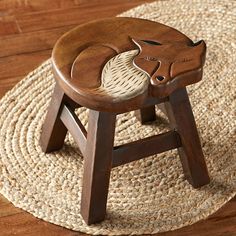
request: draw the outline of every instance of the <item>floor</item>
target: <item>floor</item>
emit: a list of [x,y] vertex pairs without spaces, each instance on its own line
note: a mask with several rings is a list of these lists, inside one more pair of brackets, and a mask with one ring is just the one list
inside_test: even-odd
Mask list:
[[[94,19],[105,17],[114,16],[126,10],[145,2],[151,2],[151,0],[59,0],[0,0],[0,98],[28,73],[45,60],[50,57],[52,47],[57,39],[64,33],[78,24]],[[35,236],[42,235],[72,236],[86,235],[81,233],[72,231],[40,220],[27,213],[15,207],[2,196],[0,194],[0,236],[15,235],[22,235]],[[205,220],[184,228],[175,231],[158,234],[158,236],[184,236],[188,235],[195,236],[232,236],[236,235],[236,196],[217,212]]]

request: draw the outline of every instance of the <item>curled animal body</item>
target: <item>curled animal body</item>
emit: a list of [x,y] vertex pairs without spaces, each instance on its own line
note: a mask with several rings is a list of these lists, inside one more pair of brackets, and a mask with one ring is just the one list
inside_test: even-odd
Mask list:
[[[189,75],[189,71],[192,75],[194,80],[200,80],[202,76],[202,66],[205,62],[206,48],[206,43],[202,40],[196,43],[186,44],[186,42],[163,42],[161,43],[154,39],[149,40],[131,39],[134,44],[135,49],[119,53],[116,49],[109,45],[93,45],[85,49],[86,55],[91,52],[97,61],[96,65],[99,68],[103,68],[97,70],[99,80],[89,84],[91,91],[98,96],[111,96],[114,101],[119,101],[132,98],[142,93],[148,89],[155,96],[166,96],[176,88],[180,83],[180,86],[185,86],[191,83],[191,78]],[[79,67],[74,66],[72,73],[72,78],[83,71],[83,53],[76,59],[74,64],[80,63]],[[81,70],[77,72],[76,67]],[[85,64],[89,65],[88,60]],[[83,85],[83,81],[81,81],[81,85]],[[102,59],[99,63],[100,57]]]

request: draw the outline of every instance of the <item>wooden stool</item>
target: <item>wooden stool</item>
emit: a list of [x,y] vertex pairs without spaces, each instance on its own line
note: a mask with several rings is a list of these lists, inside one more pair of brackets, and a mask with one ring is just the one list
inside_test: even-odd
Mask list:
[[[173,28],[151,21],[132,18],[109,18],[81,25],[62,36],[55,45],[52,56],[52,62],[56,83],[55,88],[43,128],[41,138],[41,144],[43,152],[49,152],[61,149],[68,130],[76,141],[84,157],[84,169],[81,205],[81,214],[87,224],[95,223],[103,220],[105,216],[110,174],[112,168],[152,155],[172,149],[178,148],[183,170],[186,178],[192,186],[196,188],[205,185],[210,181],[189,99],[185,87],[201,80],[203,67],[205,59],[206,46],[203,40],[195,44],[187,37]],[[155,120],[155,104],[168,116],[172,129],[168,132],[119,146],[113,148],[116,115],[122,113],[138,109],[139,117],[142,123]],[[75,108],[81,106],[89,108],[88,130],[86,130],[74,112]],[[111,64],[119,69],[109,70]]]

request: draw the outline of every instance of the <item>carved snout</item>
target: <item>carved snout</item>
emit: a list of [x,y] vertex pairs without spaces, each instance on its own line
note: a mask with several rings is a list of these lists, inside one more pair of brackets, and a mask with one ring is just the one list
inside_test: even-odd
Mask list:
[[171,69],[171,63],[159,62],[159,65],[151,76],[150,81],[152,85],[156,86],[160,84],[166,83],[167,81],[171,79],[170,71]]

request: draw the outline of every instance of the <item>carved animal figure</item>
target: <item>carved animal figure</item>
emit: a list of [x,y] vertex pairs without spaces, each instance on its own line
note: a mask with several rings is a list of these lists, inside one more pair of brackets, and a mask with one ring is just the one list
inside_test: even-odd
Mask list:
[[146,40],[132,39],[135,44],[139,47],[139,53],[133,60],[134,65],[148,74],[151,80],[151,84],[156,85],[166,84],[171,80],[190,71],[197,71],[201,69],[205,61],[206,45],[204,41],[202,40],[196,43],[192,43],[191,45],[187,45],[182,42],[166,42],[160,43],[156,41],[152,40]]
[[[120,53],[108,44],[95,43],[84,49],[77,57],[72,65],[71,78],[77,81],[80,87],[86,89],[93,94],[96,94],[97,98],[109,97],[114,101],[120,101],[130,99],[147,91],[152,95],[162,97],[166,96],[178,87],[183,87],[201,79],[202,69],[205,59],[206,46],[204,41],[200,41],[194,44],[188,45],[184,42],[158,42],[154,40],[142,40],[129,38],[134,42],[133,50],[127,51]],[[135,45],[139,47],[135,50]],[[86,76],[82,75],[86,72]],[[182,78],[178,78],[180,74]]]

